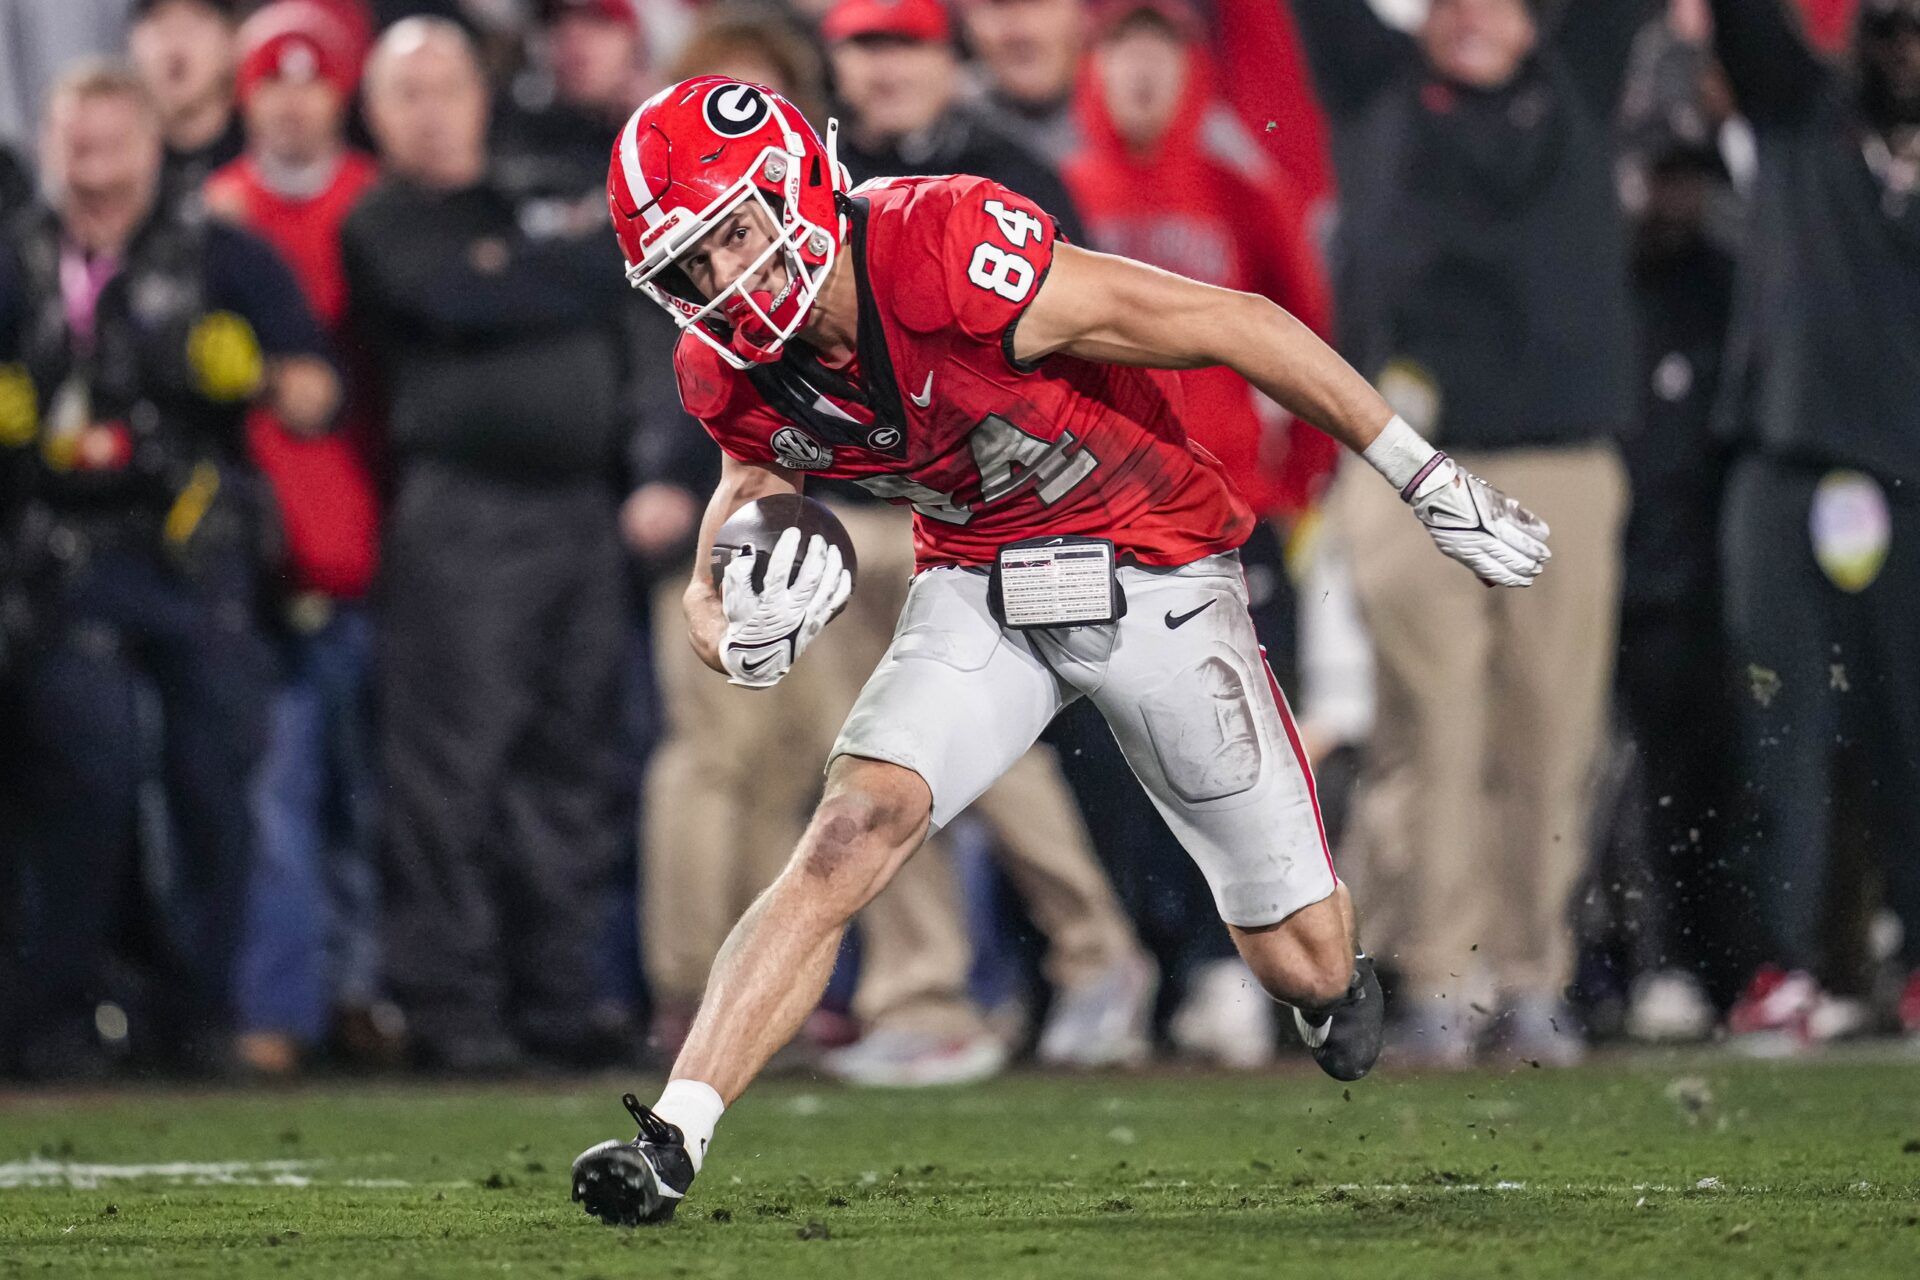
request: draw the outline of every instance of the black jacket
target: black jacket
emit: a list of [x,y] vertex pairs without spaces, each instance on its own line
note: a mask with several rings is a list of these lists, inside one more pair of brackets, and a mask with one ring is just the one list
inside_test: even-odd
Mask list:
[[1608,130],[1635,33],[1654,6],[1647,0],[1579,0],[1507,85],[1487,92],[1447,83],[1430,72],[1414,40],[1382,23],[1365,0],[1293,0],[1319,93],[1332,123],[1342,214],[1332,253],[1341,345],[1348,358],[1370,379],[1408,379],[1433,393],[1431,421],[1413,424],[1454,448],[1502,448],[1579,443],[1616,434],[1634,414],[1634,354],[1625,229],[1613,183]]
[[1624,604],[1630,608],[1710,608],[1717,597],[1717,533],[1727,449],[1711,430],[1711,416],[1722,378],[1722,356],[1730,315],[1735,267],[1732,258],[1702,233],[1685,243],[1639,254],[1632,273],[1639,337],[1640,411],[1620,439],[1634,499],[1625,537]]
[[26,207],[33,199],[34,190],[31,172],[23,158],[4,146],[0,146],[0,221],[9,218],[16,212]]
[[599,219],[570,228],[555,224],[563,209],[509,194],[491,181],[453,192],[430,191],[391,176],[369,191],[346,221],[342,237],[353,330],[387,392],[391,443],[401,465],[428,458],[512,479],[556,480],[617,475],[627,422],[620,395],[630,358],[621,315],[630,302],[616,246]]
[[[668,482],[705,494],[718,482],[718,455],[706,433],[680,407],[671,354],[680,333],[666,311],[636,292],[629,293],[623,315],[633,359],[620,395],[629,424],[625,445],[626,484],[631,488],[647,482]],[[621,123],[556,103],[542,110],[504,109],[497,113],[492,146],[495,180],[524,199],[581,201],[604,212],[607,166]]]
[[[12,426],[0,443],[0,467],[30,465],[35,490],[52,504],[135,509],[170,503],[194,465],[207,461],[238,472],[250,470],[242,427],[264,360],[279,356],[328,356],[323,338],[292,272],[269,245],[243,229],[196,216],[164,202],[158,203],[121,255],[121,264],[98,293],[90,337],[82,341],[69,327],[61,280],[64,239],[58,214],[44,206],[29,206],[0,227],[0,370],[29,382],[38,416]],[[103,433],[124,441],[124,447],[102,452]]]
[[1778,0],[1713,0],[1718,53],[1757,137],[1759,156],[1725,389],[1716,422],[1725,434],[1750,438],[1762,452],[1787,460],[1855,467],[1889,480],[1920,483],[1920,196],[1901,200],[1887,190],[1867,160],[1871,136],[1847,78],[1824,65],[1806,46]]

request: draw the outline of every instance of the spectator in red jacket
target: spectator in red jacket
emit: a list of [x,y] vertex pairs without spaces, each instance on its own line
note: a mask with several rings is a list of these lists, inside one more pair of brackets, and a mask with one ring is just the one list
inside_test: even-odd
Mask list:
[[1212,48],[1217,64],[1219,90],[1309,204],[1317,204],[1332,195],[1333,182],[1327,121],[1316,97],[1299,32],[1288,6],[1259,3],[1216,4]]
[[[378,523],[371,420],[357,396],[333,434],[300,440],[267,410],[256,410],[248,421],[249,447],[275,492],[285,536],[282,678],[254,799],[259,848],[239,969],[240,1057],[265,1074],[286,1074],[331,1027],[349,1047],[377,1040],[373,796],[367,707],[372,634],[365,602],[375,571]],[[250,227],[272,244],[290,264],[315,315],[339,346],[346,296],[340,252],[340,225],[377,173],[372,160],[347,148],[343,130],[359,67],[357,33],[317,0],[276,0],[255,13],[240,30],[237,90],[246,132],[246,152],[211,175],[204,194],[209,210]]]
[[[1062,170],[1095,248],[1135,258],[1218,286],[1264,294],[1324,335],[1329,331],[1328,289],[1305,232],[1305,202],[1221,98],[1198,20],[1185,0],[1119,0],[1099,8],[1096,44],[1084,71],[1076,105],[1083,145]],[[1289,422],[1273,405],[1259,405],[1249,384],[1227,369],[1210,369],[1185,374],[1193,436],[1224,462],[1255,509],[1270,517],[1292,517],[1308,506],[1331,466],[1336,451],[1320,433]]]

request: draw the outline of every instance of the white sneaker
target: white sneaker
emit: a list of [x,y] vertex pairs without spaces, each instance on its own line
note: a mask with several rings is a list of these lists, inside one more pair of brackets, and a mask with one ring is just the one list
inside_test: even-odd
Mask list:
[[1157,967],[1143,954],[1134,954],[1085,981],[1056,992],[1035,1051],[1042,1064],[1086,1069],[1138,1065],[1150,1055],[1149,1030],[1158,983]]
[[1804,1028],[1804,1038],[1809,1045],[1820,1045],[1862,1036],[1871,1031],[1874,1020],[1872,1009],[1865,1000],[1823,992],[1808,1013]]
[[1640,974],[1632,984],[1626,1016],[1626,1031],[1630,1038],[1645,1043],[1678,1043],[1704,1040],[1713,1030],[1716,1014],[1699,980],[1683,970],[1667,969]]
[[1187,995],[1169,1023],[1169,1036],[1179,1051],[1229,1068],[1247,1070],[1268,1066],[1275,1058],[1276,1014],[1279,1007],[1266,993],[1243,962],[1236,958],[1214,961],[1199,967],[1189,981]]
[[871,1087],[906,1088],[967,1084],[982,1081],[999,1074],[1007,1064],[1009,1054],[1004,1042],[987,1030],[954,1038],[916,1031],[882,1028],[872,1031],[854,1044],[822,1054],[821,1067],[826,1073],[846,1083]]
[[1807,1023],[1824,994],[1819,984],[1807,971],[1786,971],[1771,965],[1762,967],[1728,1013],[1726,1022],[1732,1047],[1748,1056],[1775,1057],[1796,1055],[1808,1046]]

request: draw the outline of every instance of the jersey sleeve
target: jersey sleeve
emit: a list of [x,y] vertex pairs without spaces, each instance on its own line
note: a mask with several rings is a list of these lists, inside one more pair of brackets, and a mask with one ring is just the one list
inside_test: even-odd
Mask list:
[[784,422],[758,397],[747,380],[692,335],[682,335],[674,349],[674,365],[681,405],[702,427],[728,457],[746,464],[780,465],[769,441]]
[[1053,218],[1032,201],[988,179],[966,178],[953,181],[951,206],[945,221],[941,257],[952,324],[973,339],[999,347],[1013,366],[1012,341],[1017,323],[1041,286],[1051,266],[1058,233]]

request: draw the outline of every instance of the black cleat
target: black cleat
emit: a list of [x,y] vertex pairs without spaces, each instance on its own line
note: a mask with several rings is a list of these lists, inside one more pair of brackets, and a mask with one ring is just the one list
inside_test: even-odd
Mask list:
[[631,1226],[669,1222],[695,1176],[682,1131],[653,1112],[628,1093],[622,1101],[639,1126],[637,1138],[627,1143],[610,1139],[586,1150],[572,1165],[572,1200],[608,1225]]
[[1372,958],[1364,954],[1356,957],[1354,972],[1346,997],[1310,1015],[1295,1007],[1294,1012],[1296,1027],[1318,1065],[1331,1077],[1346,1082],[1356,1081],[1367,1075],[1378,1059],[1384,1043],[1384,1001]]

